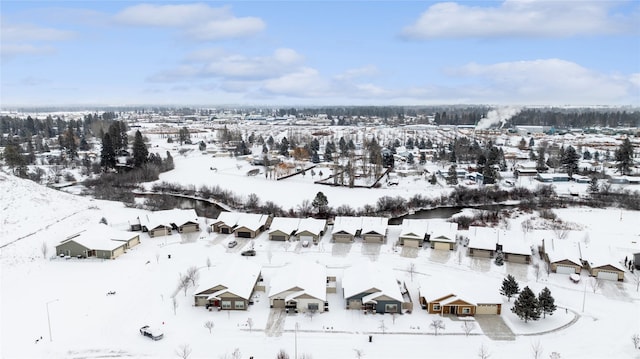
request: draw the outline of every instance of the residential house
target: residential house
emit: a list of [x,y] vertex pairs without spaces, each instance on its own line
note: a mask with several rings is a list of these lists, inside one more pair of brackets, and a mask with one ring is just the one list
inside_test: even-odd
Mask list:
[[427,238],[428,220],[424,219],[408,219],[404,218],[402,222],[401,227],[401,231],[399,237],[399,244],[404,246],[411,247],[422,247],[423,243]]
[[401,313],[404,300],[403,296],[404,286],[401,282],[396,279],[392,270],[372,263],[363,263],[345,269],[342,280],[343,296],[345,300],[347,309],[358,309],[378,313]]
[[56,255],[61,256],[77,257],[84,258],[93,257],[105,259],[114,259],[123,254],[129,249],[140,243],[139,235],[124,231],[119,231],[104,224],[99,224],[88,227],[84,230],[69,236],[56,246]]
[[274,274],[270,282],[268,296],[271,308],[284,308],[287,312],[328,311],[328,303],[326,300],[328,279],[325,266],[314,262],[301,261],[280,268]]
[[360,235],[362,227],[361,228],[362,221],[361,217],[352,217],[336,216],[334,220],[333,228],[332,233],[332,238],[333,242],[340,243],[350,243],[354,242],[355,237]]
[[361,235],[363,242],[368,243],[382,243],[386,242],[387,231],[388,227],[388,218],[380,217],[361,217],[362,220],[361,225]]
[[447,314],[461,316],[470,316],[487,314],[500,315],[502,308],[502,299],[499,295],[486,291],[485,288],[476,286],[472,282],[452,288],[442,283],[455,283],[454,279],[442,281],[441,277],[437,280],[422,280],[419,285],[419,300],[422,308],[426,310],[431,314]]
[[467,247],[469,256],[476,257],[493,258],[497,250],[498,231],[494,228],[488,227],[470,226],[468,232],[468,242]]
[[234,233],[236,237],[245,238],[253,238],[257,237],[260,232],[264,231],[267,226],[271,223],[271,219],[270,215],[257,214],[249,213],[243,213],[238,219]]
[[581,258],[584,267],[588,270],[590,275],[599,279],[604,279],[618,281],[623,281],[625,269],[624,266],[619,263],[619,259],[615,259],[611,253],[610,249],[604,246],[593,245],[584,245],[579,242]]
[[308,241],[317,244],[325,233],[327,225],[327,221],[323,219],[307,218],[300,219],[296,235],[301,242]]
[[570,240],[552,239],[548,240],[542,239],[542,250],[545,260],[548,264],[551,272],[563,274],[579,274],[582,268],[582,264],[580,250],[578,243]]
[[432,249],[443,250],[454,250],[456,246],[456,236],[458,228],[458,223],[445,222],[429,221],[427,230],[428,234],[428,241]]
[[261,270],[259,265],[253,262],[237,259],[224,266],[216,266],[209,268],[200,270],[199,285],[195,291],[194,298],[195,306],[204,306],[209,310],[216,308],[219,310],[247,310],[249,305],[253,303],[252,300],[253,293],[257,290],[264,290],[262,283]]
[[278,241],[289,241],[295,234],[298,229],[300,219],[298,218],[274,217],[271,223],[268,234],[269,236],[269,240]]
[[151,238],[166,235],[171,235],[174,230],[180,233],[187,233],[199,231],[200,227],[197,214],[194,209],[174,209],[170,210],[160,211],[153,212],[137,217],[136,221],[131,222],[131,230],[139,229],[148,233]]
[[225,234],[230,234],[234,232],[237,226],[238,221],[242,213],[234,212],[221,212],[217,218],[210,224],[212,232],[220,233]]

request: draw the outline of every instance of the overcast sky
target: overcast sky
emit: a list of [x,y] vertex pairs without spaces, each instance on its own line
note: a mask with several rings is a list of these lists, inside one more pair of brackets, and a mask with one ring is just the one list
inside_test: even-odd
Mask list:
[[54,1],[1,0],[1,82],[0,105],[114,105],[137,104],[196,105],[385,105],[470,104],[519,105],[640,105],[640,1],[546,1],[530,0],[442,2],[420,1],[267,1],[214,2]]

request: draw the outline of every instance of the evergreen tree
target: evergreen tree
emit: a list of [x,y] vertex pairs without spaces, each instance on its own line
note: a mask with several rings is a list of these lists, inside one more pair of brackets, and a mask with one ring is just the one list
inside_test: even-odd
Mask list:
[[419,159],[419,164],[423,165],[426,164],[426,154],[424,152],[420,152]]
[[[70,123],[66,132],[65,131],[64,140],[64,146],[66,150],[67,155],[68,155],[70,160],[73,160],[76,156],[77,158],[77,146],[75,140],[74,128],[73,127]],[[61,145],[63,145],[62,142]]]
[[617,163],[616,167],[619,172],[624,175],[629,174],[632,166],[633,166],[633,147],[628,137],[627,137],[620,146],[615,152],[615,159]]
[[190,133],[186,126],[184,127],[179,130],[179,142],[181,146],[184,143],[190,144],[191,143],[190,138]]
[[530,320],[538,320],[540,316],[541,312],[539,302],[535,295],[527,285],[522,291],[516,300],[515,299],[514,305],[511,310],[521,319],[526,323]]
[[199,144],[199,150],[203,152],[206,150],[206,146],[207,147],[205,142],[204,141],[200,141]]
[[312,163],[319,163],[320,161],[319,155],[316,149],[312,151],[311,159]]
[[598,179],[594,176],[595,177],[592,177],[589,183],[588,190],[589,193],[593,194],[597,194],[599,191]]
[[458,183],[457,172],[457,168],[455,165],[451,165],[447,173],[446,179],[446,183],[449,185],[457,185]]
[[536,166],[536,170],[539,172],[546,171],[548,168],[546,164],[545,155],[546,150],[545,147],[540,146],[538,149],[537,159]]
[[551,294],[550,290],[546,287],[539,293],[538,297],[539,307],[543,315],[543,318],[546,318],[546,314],[552,315],[556,308],[555,301]]
[[289,157],[289,143],[286,137],[283,137],[283,139],[281,141],[279,149],[279,154],[284,156]]
[[437,179],[435,173],[433,173],[429,180],[429,183],[432,185],[436,185],[437,183]]
[[148,159],[148,152],[147,148],[140,131],[138,130],[135,134],[134,138],[133,149],[132,148],[133,154],[133,161],[134,167],[142,167],[143,164],[147,163]]
[[502,252],[500,250],[498,253],[497,251],[496,257],[494,261],[494,262],[497,266],[501,266],[504,265],[504,256]]
[[506,278],[503,280],[501,289],[500,290],[500,294],[503,295],[507,296],[507,297],[510,302],[510,298],[519,292],[519,286],[515,278],[510,274],[508,274]]
[[534,138],[532,136],[529,141],[529,148],[533,148],[535,144]]
[[569,176],[570,177],[578,171],[578,163],[580,156],[572,146],[570,146],[563,151],[562,152],[562,156],[561,160],[562,166]]
[[498,173],[492,164],[491,166],[488,160],[483,167],[482,171],[483,179],[483,183],[486,184],[495,184],[498,177]]
[[317,210],[318,214],[324,214],[326,209],[327,204],[328,206],[328,201],[327,197],[322,193],[324,192],[318,192],[316,196],[312,202],[312,206]]
[[111,136],[109,133],[105,133],[102,139],[101,160],[100,164],[104,168],[105,172],[110,168],[115,168],[116,158],[114,146],[112,142]]

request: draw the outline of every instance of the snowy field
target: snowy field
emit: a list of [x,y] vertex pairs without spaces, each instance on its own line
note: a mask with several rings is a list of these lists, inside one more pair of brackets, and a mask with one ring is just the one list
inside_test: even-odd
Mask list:
[[[51,258],[55,245],[68,235],[105,217],[113,227],[125,229],[128,221],[144,211],[126,208],[121,204],[74,196],[0,173],[1,299],[1,357],[6,358],[94,358],[117,357],[176,358],[176,349],[187,343],[192,350],[190,358],[230,358],[236,349],[242,358],[274,358],[281,348],[293,358],[296,348],[298,357],[329,358],[356,358],[358,350],[367,358],[477,358],[480,347],[486,348],[493,358],[532,358],[531,345],[540,342],[544,358],[557,351],[564,358],[640,358],[640,351],[634,350],[631,336],[640,332],[640,297],[631,273],[625,272],[625,282],[607,282],[595,294],[587,284],[589,280],[584,270],[579,284],[572,283],[565,274],[544,274],[537,282],[531,266],[507,263],[498,267],[491,260],[459,256],[456,252],[395,248],[399,227],[391,225],[387,244],[332,244],[327,234],[318,245],[303,249],[298,242],[269,242],[265,233],[254,240],[257,257],[241,257],[239,253],[251,244],[241,239],[237,248],[227,249],[228,235],[201,233],[154,238],[142,235],[142,243],[115,260]],[[179,274],[195,264],[202,271],[214,270],[238,259],[261,264],[267,288],[272,274],[283,265],[297,261],[313,261],[327,266],[328,274],[337,276],[338,293],[327,295],[330,311],[310,317],[301,314],[285,316],[280,331],[270,325],[270,311],[266,292],[256,292],[255,303],[246,312],[209,312],[193,305],[193,288],[176,294]],[[439,316],[427,314],[418,304],[418,283],[423,279],[440,282],[448,287],[464,286],[465,290],[496,294],[506,273],[514,275],[522,288],[527,284],[536,294],[547,285],[559,307],[552,317],[524,324],[509,309],[511,303],[505,297],[501,318],[511,330],[506,341],[476,325],[470,336],[464,336],[461,321],[453,317],[443,317],[446,328],[436,337],[428,325]],[[340,280],[345,267],[369,260],[393,270],[397,278],[406,281],[414,306],[414,312],[394,317],[390,315],[369,315],[344,309]],[[640,248],[640,212],[583,208],[554,210],[559,218],[583,230],[569,236],[605,245],[621,260]],[[176,160],[176,171],[163,175],[162,181],[204,181],[210,165],[202,166],[200,154],[194,155],[193,165],[187,158]],[[318,187],[306,193],[292,192],[295,181],[288,182],[290,193],[274,187],[262,188],[254,182],[246,183],[248,193],[260,191],[285,207],[297,205],[304,198],[312,199]],[[375,197],[353,192],[330,192],[335,188],[325,187],[330,203],[346,196],[351,200],[364,197],[369,204]],[[164,340],[153,341],[139,334],[139,328],[147,324],[164,328]],[[534,214],[514,212],[509,226],[517,228]],[[533,232],[525,237],[534,245],[539,244],[541,235]],[[218,173],[208,184],[222,182],[225,175],[220,165]],[[229,180],[244,188],[243,177],[229,174]],[[211,334],[203,325],[208,319],[216,324]],[[175,293],[178,305],[175,314],[171,299]],[[43,242],[50,251],[45,259],[42,253]],[[411,264],[415,265],[413,276],[408,270]],[[406,187],[398,187],[397,191],[412,191]],[[212,267],[207,269],[206,260],[211,259]],[[375,193],[396,195],[386,190]],[[299,180],[302,188],[308,178]]]

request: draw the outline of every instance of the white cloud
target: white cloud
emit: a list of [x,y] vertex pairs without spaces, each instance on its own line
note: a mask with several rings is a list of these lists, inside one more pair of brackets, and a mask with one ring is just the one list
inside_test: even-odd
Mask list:
[[374,76],[378,74],[379,72],[378,68],[373,65],[368,65],[361,67],[347,70],[340,74],[334,77],[337,80],[351,80],[357,78]]
[[254,35],[262,31],[266,25],[260,18],[252,17],[237,17],[233,15],[229,7],[213,8],[205,4],[197,4],[163,5],[142,4],[129,7],[114,16],[116,21],[124,24],[138,26],[169,27],[181,29],[185,35],[199,41],[209,41],[250,36]]
[[56,49],[51,43],[59,41],[69,40],[75,36],[75,32],[52,28],[40,27],[29,24],[13,24],[7,21],[3,16],[0,23],[0,56],[5,59],[10,59],[17,56],[26,55],[46,55],[55,53]]
[[640,100],[637,95],[637,89],[634,90],[633,75],[627,77],[616,74],[605,74],[590,70],[572,62],[559,59],[542,59],[538,60],[507,62],[485,65],[472,63],[457,69],[449,70],[450,74],[472,79],[480,79],[485,90],[478,90],[478,86],[472,86],[478,99],[489,97],[493,98],[493,102],[529,104],[582,104],[586,105],[599,104],[637,104]]
[[54,47],[47,45],[42,46],[38,46],[30,44],[18,44],[4,43],[4,41],[0,47],[0,55],[4,58],[11,58],[22,55],[47,55],[55,53],[57,51]]
[[607,34],[630,32],[637,33],[638,29],[634,23],[640,19],[625,18],[609,13],[615,3],[606,1],[595,1],[571,0],[567,1],[531,0],[506,0],[496,7],[467,6],[452,2],[439,3],[431,6],[422,14],[415,23],[404,28],[402,34],[407,37],[420,39],[437,38],[488,37],[511,37],[515,36],[532,37],[566,37],[578,35]]
[[262,89],[270,93],[280,95],[286,95],[294,97],[317,97],[322,98],[328,96],[331,92],[328,82],[324,80],[316,69],[305,67],[298,71],[264,81]]

